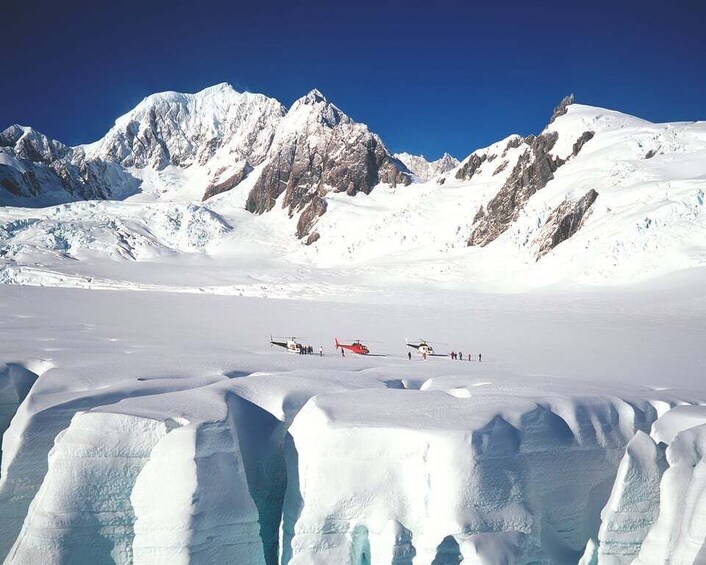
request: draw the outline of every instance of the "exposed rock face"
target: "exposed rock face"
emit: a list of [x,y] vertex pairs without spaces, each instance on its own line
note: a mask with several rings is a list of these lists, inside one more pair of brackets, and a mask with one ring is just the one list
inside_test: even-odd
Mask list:
[[486,206],[486,211],[482,219],[476,224],[468,242],[468,246],[477,245],[484,246],[490,243],[509,228],[510,224],[518,218],[520,212],[530,197],[545,186],[551,180],[556,169],[563,164],[562,160],[551,155],[550,152],[559,136],[554,132],[547,132],[535,137],[531,135],[524,139],[529,148],[520,156],[512,172],[503,186],[496,195]]
[[314,90],[294,104],[278,128],[270,153],[269,160],[249,195],[246,204],[248,210],[258,214],[272,210],[278,197],[284,194],[282,205],[292,216],[312,203],[298,225],[297,236],[305,237],[313,225],[312,220],[325,211],[325,205],[315,201],[331,191],[344,192],[352,196],[360,192],[368,194],[380,181],[394,186],[411,183],[411,176],[406,167],[389,153],[378,136],[370,132],[366,126],[355,122],[333,105],[319,92]]
[[446,153],[440,158],[433,161],[429,161],[422,155],[412,155],[408,153],[398,153],[393,156],[401,161],[416,177],[423,181],[428,181],[451,170],[459,165],[459,161],[454,157]]
[[557,118],[567,113],[569,105],[573,104],[575,101],[574,95],[570,93],[570,95],[563,98],[559,105],[555,108],[553,113],[549,121],[550,125]]
[[[485,163],[493,163],[500,155],[501,161],[494,169],[493,176],[503,171],[510,164],[506,157],[509,151],[519,147],[530,138],[523,138],[518,135],[511,135],[503,148],[502,141],[484,149],[476,151],[464,160],[455,177],[459,180],[469,181],[473,179],[475,175],[481,172],[481,166]],[[502,154],[500,152],[502,146]]]
[[598,197],[598,193],[593,188],[576,202],[566,200],[553,211],[548,218],[537,241],[538,249],[536,256],[538,260],[558,245],[572,236],[580,229],[591,207]]
[[457,172],[455,176],[460,180],[471,180],[476,172],[487,159],[488,158],[487,154],[479,155],[475,153],[469,157],[461,168]]
[[523,140],[519,135],[515,135],[511,137],[502,153],[502,158],[506,157],[508,151],[514,148],[518,147],[522,144]]
[[500,173],[506,169],[509,164],[509,160],[503,160],[498,167],[494,170],[493,175],[494,176]]
[[[301,214],[297,224],[297,237],[302,238],[310,233],[318,218],[326,212],[327,206],[326,200],[317,195],[309,203]],[[318,240],[318,233],[316,237],[311,237],[307,239],[307,246]]]
[[18,197],[22,204],[28,206],[53,204],[80,199],[99,199],[124,197],[137,190],[138,182],[118,165],[110,160],[87,156],[83,148],[71,148],[30,128],[14,125],[0,133],[0,185],[7,193],[0,192],[0,204],[17,203]]
[[593,138],[596,132],[590,131],[585,131],[577,140],[574,144],[572,148],[572,157],[576,157],[585,144],[587,142]]
[[206,190],[202,200],[204,201],[216,195],[230,190],[242,182],[253,170],[247,161],[241,161],[232,168],[220,171],[221,177],[214,181]]

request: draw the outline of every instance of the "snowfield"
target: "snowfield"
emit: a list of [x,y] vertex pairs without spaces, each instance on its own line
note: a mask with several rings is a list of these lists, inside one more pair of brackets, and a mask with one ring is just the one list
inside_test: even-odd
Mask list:
[[[678,297],[665,294],[660,286],[625,292],[501,295],[407,294],[386,305],[356,301],[277,300],[195,294],[4,287],[0,305],[5,338],[0,348],[7,363],[0,389],[5,423],[0,484],[0,542],[8,563],[280,563],[460,563],[577,563],[589,544],[589,563],[656,563],[654,555],[680,552],[674,563],[698,563],[704,532],[701,428],[706,424],[703,376],[704,303],[698,278],[684,282]],[[474,362],[439,357],[407,359],[403,332],[435,336],[439,354],[452,349],[473,353]],[[325,356],[297,356],[269,346],[268,333],[295,330],[315,346],[324,345]],[[373,331],[372,357],[343,357],[333,349],[334,332],[355,334]],[[660,491],[669,492],[668,503],[660,503]]]
[[[544,130],[535,136],[512,135],[459,161],[447,155],[432,163],[420,156],[388,153],[380,138],[313,91],[287,109],[272,98],[235,91],[225,83],[195,94],[161,93],[148,97],[96,143],[71,149],[28,128],[12,126],[0,138],[0,243],[0,557],[8,564],[459,565],[706,565],[706,206],[706,122],[653,124],[622,113],[563,101]],[[297,337],[324,355],[295,355],[270,345],[271,336]],[[367,357],[334,350],[335,339],[348,343],[359,338],[371,348]],[[405,344],[428,339],[437,354],[424,359]]]

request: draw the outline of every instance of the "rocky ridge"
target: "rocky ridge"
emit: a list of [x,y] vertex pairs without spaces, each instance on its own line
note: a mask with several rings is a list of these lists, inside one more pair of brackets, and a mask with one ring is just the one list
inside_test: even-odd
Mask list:
[[354,195],[360,192],[368,194],[379,183],[408,185],[413,178],[404,164],[389,152],[379,137],[362,124],[355,122],[315,89],[300,99],[288,110],[276,100],[260,94],[240,93],[224,83],[193,94],[166,92],[148,96],[132,111],[119,118],[104,138],[93,144],[71,148],[27,128],[12,126],[0,134],[0,184],[5,190],[3,201],[10,204],[22,197],[25,205],[45,205],[74,200],[121,199],[145,189],[145,178],[158,185],[157,192],[173,199],[206,200],[237,187],[256,170],[258,174],[247,197],[246,208],[257,215],[273,209],[278,198],[283,195],[281,206],[292,217],[297,216],[297,238],[309,236],[317,218],[326,211],[325,195],[332,191]]
[[283,195],[281,206],[287,209],[290,216],[302,212],[297,225],[297,237],[308,236],[316,218],[326,212],[326,205],[322,199],[329,192],[344,192],[352,197],[360,192],[369,194],[376,185],[382,182],[394,186],[411,184],[411,176],[405,166],[390,154],[379,137],[368,130],[367,126],[355,122],[329,101],[316,89],[294,103],[277,130],[268,161],[250,193],[245,208],[257,214],[271,211],[279,197]]
[[0,204],[18,204],[29,206],[45,203],[55,204],[75,200],[102,199],[119,199],[138,191],[138,181],[116,163],[111,160],[96,159],[88,156],[82,147],[71,148],[28,127],[13,125],[0,133],[0,187],[5,190],[0,192]]

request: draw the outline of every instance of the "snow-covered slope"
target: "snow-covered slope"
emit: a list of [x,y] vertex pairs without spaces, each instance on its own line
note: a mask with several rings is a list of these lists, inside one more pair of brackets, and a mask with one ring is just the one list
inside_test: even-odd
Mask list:
[[[545,129],[535,136],[513,135],[473,154],[427,182],[416,182],[376,135],[313,90],[286,111],[275,101],[220,85],[193,95],[165,93],[148,97],[97,143],[72,149],[26,128],[12,127],[0,135],[0,177],[7,202],[28,206],[0,208],[0,225],[0,557],[10,564],[192,563],[380,565],[511,564],[700,565],[706,560],[704,333],[706,243],[706,123],[653,124],[618,112],[562,101]],[[303,335],[323,356],[293,356],[270,346],[269,333]],[[372,356],[341,356],[331,342],[347,334],[370,336]],[[408,358],[404,335],[432,337],[438,356]],[[616,289],[575,288],[576,283],[634,282],[660,275],[664,279]],[[481,290],[524,290],[555,283],[560,287],[498,296]],[[463,350],[462,362],[447,357],[447,350]]]
[[319,223],[322,244],[304,254],[312,263],[333,265],[345,262],[387,264],[386,272],[408,269],[403,263],[417,261],[416,273],[442,280],[471,280],[489,289],[508,286],[508,273],[521,274],[523,287],[550,284],[563,280],[586,283],[626,283],[706,264],[706,213],[704,187],[706,176],[706,122],[655,124],[616,112],[572,103],[537,136],[513,136],[475,152],[438,181],[414,186],[409,190],[379,189],[358,203],[329,199],[329,212]]

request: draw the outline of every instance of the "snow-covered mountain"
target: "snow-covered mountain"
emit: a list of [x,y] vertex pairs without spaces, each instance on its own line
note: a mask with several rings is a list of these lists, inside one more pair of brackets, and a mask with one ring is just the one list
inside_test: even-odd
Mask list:
[[[464,161],[423,183],[417,158],[391,154],[377,135],[350,118],[315,89],[287,109],[266,96],[237,92],[225,83],[194,94],[163,93],[150,96],[118,121],[101,141],[72,149],[27,128],[11,127],[0,136],[0,182],[4,202],[35,207],[34,211],[7,206],[0,211],[0,254],[14,261],[4,280],[17,280],[17,270],[36,263],[31,254],[52,257],[52,268],[63,270],[62,258],[82,256],[82,247],[106,249],[106,257],[133,257],[115,242],[142,238],[141,231],[98,240],[88,233],[109,233],[112,223],[97,232],[95,221],[82,227],[80,206],[71,202],[88,198],[117,200],[106,208],[111,218],[120,218],[122,201],[128,216],[160,217],[166,208],[155,209],[157,203],[183,203],[215,215],[227,228],[198,250],[201,254],[227,256],[235,267],[254,245],[264,257],[315,268],[366,265],[370,277],[443,281],[491,289],[524,288],[566,281],[597,284],[630,282],[706,264],[706,218],[703,183],[706,178],[706,126],[703,122],[654,124],[619,112],[577,104],[569,96],[558,106],[545,129],[534,136],[514,135],[471,153]],[[430,165],[446,169],[456,162],[446,157]],[[61,202],[69,206],[54,210],[36,208]],[[68,244],[56,244],[58,232]]]
[[419,179],[423,181],[431,180],[442,174],[447,172],[459,165],[459,161],[448,153],[444,153],[441,158],[433,161],[429,161],[422,155],[414,155],[404,152],[393,155],[398,159]]
[[153,191],[167,199],[190,200],[205,199],[235,187],[256,167],[266,160],[277,128],[287,110],[274,99],[258,94],[236,92],[230,85],[223,83],[194,94],[166,92],[147,97],[133,110],[119,119],[103,139],[86,147],[87,154],[93,158],[118,162],[143,181],[143,191]]
[[83,147],[70,148],[28,127],[13,125],[0,133],[0,205],[42,206],[78,200],[99,199],[122,199],[138,191],[139,182],[114,161],[92,158]]
[[281,206],[288,208],[290,215],[303,210],[297,223],[297,237],[310,236],[306,243],[313,243],[319,236],[310,232],[317,218],[325,212],[327,206],[324,197],[330,192],[344,192],[351,197],[360,192],[367,194],[380,182],[394,187],[399,184],[410,184],[410,177],[405,167],[389,153],[378,136],[370,132],[366,126],[355,122],[327,100],[318,90],[313,91],[296,101],[279,126],[274,139],[269,160],[248,196],[246,207],[250,212],[263,213],[272,209],[280,195],[284,194]]
[[45,205],[63,201],[86,199],[121,199],[139,191],[139,197],[183,201],[205,200],[239,186],[252,174],[252,188],[247,200],[247,209],[258,214],[272,210],[279,195],[284,194],[281,204],[291,216],[298,215],[296,237],[308,236],[317,218],[327,210],[323,198],[329,191],[344,192],[352,196],[359,192],[368,193],[378,184],[410,184],[411,177],[405,166],[390,154],[378,136],[346,115],[316,90],[295,102],[289,111],[274,99],[258,94],[236,92],[229,84],[223,83],[192,94],[165,92],[148,96],[134,110],[119,118],[103,139],[89,145],[69,148],[30,129],[13,126],[0,135],[3,160],[0,164],[0,184],[5,190],[7,203]]

